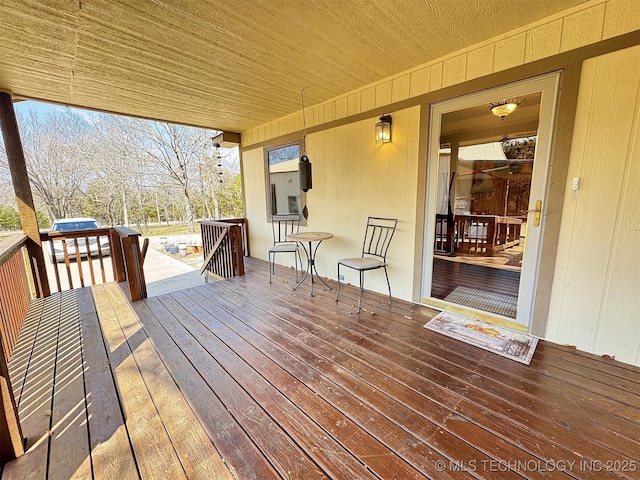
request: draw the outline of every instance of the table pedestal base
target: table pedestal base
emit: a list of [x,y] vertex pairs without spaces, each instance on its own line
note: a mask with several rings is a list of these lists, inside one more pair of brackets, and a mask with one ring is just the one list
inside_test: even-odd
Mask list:
[[315,258],[317,250],[321,242],[316,245],[315,249],[312,249],[312,243],[310,240],[308,250],[305,246],[301,241],[300,244],[303,248],[307,257],[308,263],[307,268],[303,277],[296,285],[292,287],[292,290],[296,290],[298,287],[304,283],[308,276],[310,276],[310,296],[314,296],[313,292],[314,284],[314,275],[330,290],[332,290],[332,287],[328,285],[318,273],[315,264]]

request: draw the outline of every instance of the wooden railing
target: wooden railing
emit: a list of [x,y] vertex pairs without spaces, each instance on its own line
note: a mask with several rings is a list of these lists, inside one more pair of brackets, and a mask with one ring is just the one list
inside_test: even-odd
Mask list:
[[229,278],[235,276],[244,275],[244,244],[248,253],[248,225],[246,219],[227,219],[218,221],[212,221],[208,220],[200,222],[201,234],[203,246],[204,261],[199,273],[207,272],[218,278]]
[[245,257],[250,257],[249,235],[248,226],[248,220],[245,218],[233,218],[229,219],[224,219],[216,220],[217,222],[234,224],[235,225],[239,225],[241,229],[242,245],[242,250]]
[[[90,286],[99,283],[105,283],[116,278],[115,264],[107,265],[109,272],[105,268],[105,258],[117,249],[117,238],[111,235],[112,228],[93,229],[61,232],[41,232],[40,238],[43,243],[44,255],[49,257],[52,264],[56,285],[58,292],[79,287],[83,287],[90,281]],[[63,285],[60,272],[61,267],[66,274],[67,285]],[[96,273],[101,278],[102,282],[96,282]],[[70,263],[75,259],[75,264]],[[85,280],[85,276],[91,277]]]
[[27,240],[25,235],[15,235],[6,238],[0,242],[0,315],[1,319],[0,334],[4,356],[9,361],[31,301],[32,296],[25,261],[23,250]]
[[498,251],[518,245],[520,240],[521,218],[487,215],[455,215],[456,229],[455,240],[457,252],[468,255],[487,256],[494,256]]
[[147,293],[146,284],[144,276],[143,265],[148,245],[148,239],[145,239],[142,251],[139,243],[140,233],[126,227],[116,227],[111,231],[112,243],[119,246],[115,255],[112,253],[114,269],[114,274],[118,282],[127,280],[129,288],[130,298],[132,302],[138,301],[147,297]]
[[9,377],[8,364],[28,310],[32,296],[23,249],[28,241],[28,237],[21,235],[4,238],[0,243],[0,336],[2,347],[0,351],[0,398],[3,408],[0,417],[0,466],[24,453],[23,440],[17,409]]
[[[45,252],[52,264],[57,290],[61,291],[109,281],[128,282],[131,301],[136,301],[147,297],[143,268],[144,255],[147,244],[141,251],[139,241],[140,233],[125,227],[116,227],[60,232],[42,232],[40,236]],[[60,272],[61,268],[66,275],[63,277]]]
[[520,241],[522,218],[488,215],[456,215],[454,222],[450,222],[448,216],[444,214],[436,214],[436,227],[434,247],[434,253],[450,255],[456,253],[464,255],[493,256],[499,251],[518,245]]
[[[8,364],[28,311],[32,298],[32,291],[39,291],[31,282],[28,272],[28,265],[32,263],[26,248],[30,241],[26,235],[16,235],[0,239],[0,407],[0,467],[9,461],[24,454],[24,443],[16,404],[9,376]],[[110,253],[113,275],[116,281],[127,281],[132,302],[147,297],[143,268],[144,256],[148,244],[146,240],[142,251],[139,244],[140,233],[123,227],[68,232],[49,232],[41,233],[41,241],[50,241],[49,254],[53,260],[56,282],[59,292],[62,288],[57,263],[58,258],[64,262],[70,289],[75,287],[71,269],[70,250],[75,260],[80,286],[85,286],[85,273],[82,267],[82,257],[86,256],[92,285],[96,283],[96,273],[93,268],[99,266],[102,281],[106,282],[104,257]],[[97,258],[97,262],[94,266],[93,253]],[[58,242],[58,250],[54,247],[54,242]],[[41,248],[33,243],[30,247]]]

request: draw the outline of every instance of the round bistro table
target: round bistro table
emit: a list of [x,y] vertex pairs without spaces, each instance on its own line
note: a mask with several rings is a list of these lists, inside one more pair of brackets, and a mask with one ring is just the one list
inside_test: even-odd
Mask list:
[[[303,277],[292,289],[295,290],[306,280],[307,276],[310,276],[310,295],[313,296],[314,280],[314,274],[329,290],[333,289],[319,276],[315,265],[316,253],[322,241],[333,238],[333,234],[326,232],[301,232],[287,235],[286,240],[298,242],[302,247],[307,257],[308,263],[307,268]],[[313,242],[317,242],[315,248],[311,247]],[[308,242],[308,248],[304,245]]]

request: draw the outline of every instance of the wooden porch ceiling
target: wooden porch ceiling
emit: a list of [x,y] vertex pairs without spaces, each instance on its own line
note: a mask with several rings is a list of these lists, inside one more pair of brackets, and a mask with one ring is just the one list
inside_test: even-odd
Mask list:
[[[352,315],[357,289],[347,286],[336,305],[331,291],[319,291],[312,299],[304,288],[291,292],[292,270],[278,269],[275,283],[269,286],[266,262],[249,259],[247,275],[129,304],[116,283],[60,294],[35,302],[12,360],[11,372],[29,452],[4,468],[3,480],[38,473],[44,478],[298,478],[594,478],[637,478],[637,453],[640,449],[640,369],[542,341],[530,366],[524,366],[421,328],[437,312],[398,300],[388,307],[382,295],[366,294],[363,314]],[[611,461],[612,472],[598,467]]]
[[492,0],[476,1],[444,0],[354,1],[332,0],[316,2],[237,0],[233,2],[169,0],[142,2],[103,0],[28,0],[14,1],[0,0],[0,91],[11,93],[17,98],[29,98],[123,114],[240,132],[300,110],[300,88],[305,87],[307,105],[319,103],[580,4],[585,0]]

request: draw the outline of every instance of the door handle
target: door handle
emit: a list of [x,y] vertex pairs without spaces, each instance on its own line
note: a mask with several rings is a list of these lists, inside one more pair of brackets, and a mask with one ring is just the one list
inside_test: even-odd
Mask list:
[[533,225],[533,226],[537,227],[541,224],[540,223],[542,208],[542,202],[541,200],[537,200],[535,204],[535,208],[532,210],[528,210],[527,213],[534,212]]

